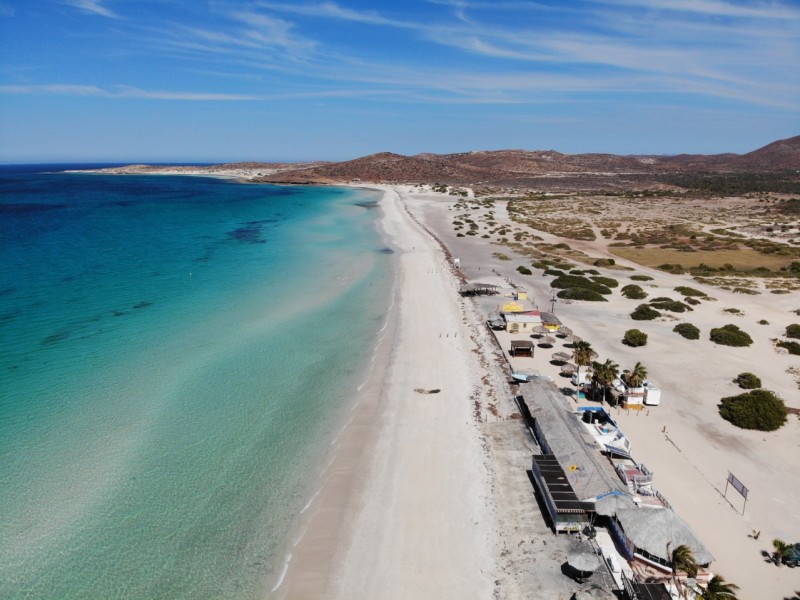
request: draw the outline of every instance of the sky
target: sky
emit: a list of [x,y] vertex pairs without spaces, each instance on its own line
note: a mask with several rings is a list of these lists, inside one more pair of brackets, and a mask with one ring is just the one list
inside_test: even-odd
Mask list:
[[775,140],[800,135],[800,1],[693,0],[400,0],[0,0],[0,163],[49,162],[192,162],[346,160],[385,150],[407,155],[515,148],[580,153],[655,154],[749,152]]

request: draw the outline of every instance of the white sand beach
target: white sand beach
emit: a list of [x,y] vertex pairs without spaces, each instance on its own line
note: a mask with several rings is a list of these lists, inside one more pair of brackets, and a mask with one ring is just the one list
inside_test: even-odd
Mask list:
[[493,586],[495,531],[485,509],[489,490],[470,400],[482,376],[457,300],[456,281],[445,264],[438,245],[407,217],[396,193],[387,189],[382,205],[383,227],[398,257],[399,271],[391,327],[384,352],[355,412],[356,416],[339,441],[321,494],[313,503],[305,535],[294,549],[284,584],[275,592],[276,597],[295,598],[440,598],[491,597]]

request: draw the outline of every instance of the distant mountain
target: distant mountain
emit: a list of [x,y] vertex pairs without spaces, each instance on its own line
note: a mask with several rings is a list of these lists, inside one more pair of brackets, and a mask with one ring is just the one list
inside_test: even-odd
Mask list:
[[722,173],[800,170],[800,136],[774,142],[744,155],[733,154],[658,156],[621,156],[610,154],[563,154],[553,150],[539,151],[514,150],[484,151],[440,155],[427,153],[411,156],[383,152],[344,162],[300,165],[293,169],[284,165],[278,170],[256,180],[260,181],[288,183],[339,183],[356,181],[394,183],[427,183],[507,185],[525,187],[550,187],[559,181],[574,187],[579,179],[585,188],[623,186],[635,180],[638,184],[657,183],[667,174],[713,172]]

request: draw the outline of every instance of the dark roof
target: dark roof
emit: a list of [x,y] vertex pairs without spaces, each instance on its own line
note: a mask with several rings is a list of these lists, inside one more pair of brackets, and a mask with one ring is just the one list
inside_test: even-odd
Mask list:
[[520,384],[520,391],[534,419],[543,433],[550,451],[565,469],[575,465],[567,474],[567,478],[580,498],[587,499],[615,490],[627,491],[608,460],[600,452],[594,440],[586,431],[578,416],[574,414],[572,407],[558,388],[553,383],[542,380],[535,380]]
[[569,482],[563,469],[556,458],[552,455],[534,455],[533,459],[546,486],[546,491],[552,499],[558,513],[585,513],[582,503],[575,494]]
[[528,340],[511,340],[511,348],[519,347],[517,348],[532,348],[534,345],[532,341]]
[[630,582],[633,594],[633,600],[671,600],[671,597],[667,589],[663,583],[646,583],[634,581]]

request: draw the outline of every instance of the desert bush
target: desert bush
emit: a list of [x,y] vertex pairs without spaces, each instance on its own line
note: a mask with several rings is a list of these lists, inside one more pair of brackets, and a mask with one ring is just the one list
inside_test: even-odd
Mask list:
[[652,281],[653,277],[646,275],[633,275],[632,277],[631,275],[631,280],[638,281]]
[[688,297],[684,299],[687,304],[692,306],[696,306],[702,303],[697,299],[692,297]]
[[686,339],[693,340],[699,339],[700,335],[700,331],[697,327],[692,324],[688,323],[680,323],[673,328],[673,331],[677,333]]
[[752,338],[745,332],[739,329],[736,325],[729,324],[719,328],[713,328],[710,332],[710,340],[715,343],[722,345],[737,347],[742,347],[752,345]]
[[594,261],[593,265],[599,267],[606,267],[615,265],[615,259],[607,258],[601,258]]
[[592,290],[585,288],[566,288],[557,293],[558,298],[575,300],[596,301],[607,301],[605,297],[601,294]]
[[612,293],[611,289],[606,286],[596,283],[582,276],[568,275],[562,275],[550,282],[551,287],[560,289],[579,288],[587,289],[595,292],[599,294],[608,295]]
[[759,377],[749,372],[742,372],[732,381],[737,384],[740,388],[750,390],[761,388],[762,383]]
[[758,324],[763,325],[769,325],[769,321],[766,320],[766,319],[762,319],[758,321]]
[[548,264],[544,262],[540,261],[532,262],[532,266],[538,269],[540,269],[544,270],[548,269]]
[[666,310],[680,313],[694,310],[685,303],[664,297],[659,297],[650,301],[650,305],[655,309]]
[[609,288],[615,288],[619,286],[619,282],[615,279],[607,277],[599,276],[592,276],[591,279],[594,282],[599,284],[604,285]]
[[524,275],[531,275],[532,271],[528,268],[524,266],[518,266],[516,270],[520,273]]
[[680,294],[685,297],[706,297],[707,294],[697,289],[686,286],[678,286],[673,289]]
[[785,332],[786,337],[796,339],[800,338],[800,324],[791,324],[786,327],[786,334]]
[[630,285],[623,286],[620,291],[623,296],[630,299],[645,299],[648,295],[640,286],[633,284],[628,284]]
[[722,398],[719,407],[719,413],[724,419],[741,428],[763,431],[774,431],[780,428],[787,420],[787,411],[784,401],[769,390],[758,389],[736,396]]
[[645,304],[640,304],[631,314],[631,318],[635,320],[652,320],[662,315],[658,311]]
[[648,337],[647,334],[638,329],[630,329],[625,332],[622,342],[628,346],[637,347],[646,345]]
[[790,354],[795,355],[800,355],[800,343],[792,341],[777,341],[776,346],[786,349]]
[[671,264],[667,263],[659,266],[657,268],[666,272],[674,274],[683,274],[687,271],[684,267],[678,264]]
[[558,277],[564,276],[566,274],[562,271],[557,269],[549,268],[544,271],[543,275],[548,275]]

